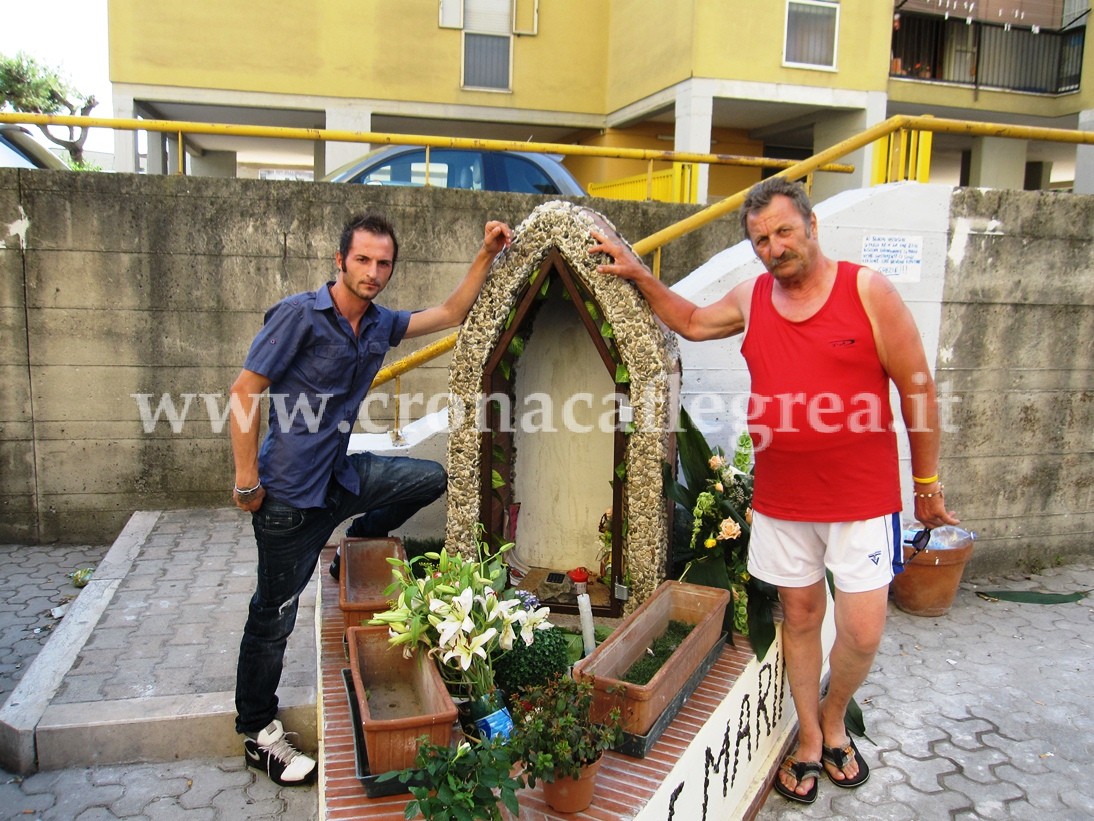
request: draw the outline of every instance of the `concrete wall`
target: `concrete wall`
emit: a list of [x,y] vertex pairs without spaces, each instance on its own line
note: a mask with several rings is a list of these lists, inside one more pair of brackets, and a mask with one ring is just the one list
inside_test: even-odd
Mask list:
[[[544,198],[451,191],[416,191],[300,183],[0,170],[0,541],[109,541],[135,510],[226,505],[232,476],[226,430],[216,431],[200,395],[177,434],[164,419],[146,434],[133,393],[170,396],[180,406],[185,394],[215,394],[220,408],[266,307],[282,295],[317,286],[330,274],[337,231],[347,213],[371,204],[390,214],[400,229],[401,259],[384,303],[413,308],[441,299],[463,271],[488,216],[518,223]],[[1094,197],[1039,192],[981,191],[908,184],[845,193],[818,205],[821,241],[832,256],[861,259],[869,241],[896,236],[920,252],[895,281],[913,311],[946,404],[942,470],[949,499],[979,539],[972,565],[991,569],[1041,565],[1094,551],[1094,409],[1094,245]],[[698,267],[677,289],[702,303],[721,296],[734,280],[755,273],[758,265],[731,217],[665,252],[669,282]],[[699,396],[721,397],[723,414],[706,414],[706,427],[728,439],[738,428],[732,412],[746,388],[737,340],[682,346],[684,403],[694,412]],[[592,200],[634,242],[695,208]],[[447,357],[405,380],[400,392],[428,396],[446,390]]]
[[[383,303],[393,307],[415,308],[441,301],[465,270],[488,218],[502,218],[516,226],[544,197],[457,191],[367,188],[329,184],[0,170],[0,521],[0,542],[110,542],[135,510],[228,505],[232,476],[227,430],[220,417],[229,387],[268,306],[284,295],[315,288],[332,276],[338,234],[348,213],[372,207],[388,214],[398,229],[402,253]],[[588,200],[634,241],[695,212],[697,207]],[[665,279],[674,281],[741,235],[731,217],[665,251]],[[402,394],[421,394],[423,402],[402,410],[420,418],[428,398],[448,390],[446,356],[401,382]],[[147,431],[135,394],[145,394],[152,412],[165,396],[179,412],[190,394],[189,412],[173,427],[165,414]],[[382,425],[391,415],[391,403],[372,402],[372,419]],[[401,345],[389,361],[433,340],[428,338]]]
[[963,518],[982,534],[981,557],[974,552],[973,564],[989,559],[1004,566],[1042,566],[1076,554],[1094,552],[1094,247],[1094,197],[1040,192],[956,190],[950,206],[950,237],[938,359],[938,377],[958,400],[951,406],[955,430],[945,437],[943,465],[948,493],[958,500]]

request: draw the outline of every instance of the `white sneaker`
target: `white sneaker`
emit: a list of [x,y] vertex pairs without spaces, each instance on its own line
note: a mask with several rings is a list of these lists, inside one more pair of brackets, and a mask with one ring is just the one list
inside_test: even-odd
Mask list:
[[244,741],[246,762],[248,766],[265,772],[276,783],[283,786],[300,786],[312,783],[317,775],[316,761],[294,747],[279,720],[274,720],[254,738],[246,735]]

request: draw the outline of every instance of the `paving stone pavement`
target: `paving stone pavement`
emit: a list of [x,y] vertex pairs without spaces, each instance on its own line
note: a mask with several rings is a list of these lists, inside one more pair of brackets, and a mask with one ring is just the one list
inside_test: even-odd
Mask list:
[[794,804],[772,791],[758,817],[759,821],[798,819],[844,819],[890,821],[929,819],[1036,819],[1040,821],[1084,821],[1094,818],[1094,784],[1089,765],[1094,755],[1094,712],[1088,695],[1094,676],[1094,594],[1077,603],[1047,605],[983,601],[975,592],[1006,589],[1066,593],[1094,590],[1094,561],[1047,569],[1035,575],[1012,575],[963,581],[951,612],[939,618],[910,616],[890,605],[889,623],[875,665],[856,698],[863,708],[869,740],[855,741],[872,769],[870,779],[857,790],[842,789],[822,778],[818,799],[811,807]]
[[23,672],[44,645],[62,616],[53,612],[67,606],[80,592],[69,575],[82,568],[94,567],[109,549],[109,545],[48,545],[44,546],[0,545],[0,705],[6,700],[22,676]]
[[[1094,596],[1075,604],[1043,605],[983,601],[975,590],[1026,589],[1060,592],[1094,589],[1094,559],[1026,575],[964,581],[952,611],[940,618],[914,617],[891,608],[887,633],[873,670],[857,697],[864,710],[869,738],[858,745],[872,767],[871,779],[857,790],[842,790],[824,779],[816,804],[804,808],[772,793],[757,817],[762,821],[793,819],[933,820],[1022,819],[1073,821],[1094,818],[1094,783],[1088,765],[1094,758],[1094,710],[1089,705],[1088,682],[1094,680]],[[0,818],[57,821],[112,819],[319,819],[316,788],[281,788],[244,766],[241,756],[153,764],[99,766],[36,773],[23,778],[0,770]],[[0,692],[6,695],[49,635],[49,611],[74,593],[66,574],[102,555],[104,548],[50,546],[0,546]],[[203,670],[199,675],[220,676],[220,670]]]

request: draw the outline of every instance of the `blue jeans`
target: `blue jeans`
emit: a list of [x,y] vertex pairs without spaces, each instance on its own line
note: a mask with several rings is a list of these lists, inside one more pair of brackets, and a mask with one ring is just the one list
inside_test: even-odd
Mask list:
[[336,528],[349,517],[360,516],[354,523],[354,536],[385,536],[443,493],[448,480],[442,466],[432,461],[361,453],[349,455],[361,479],[360,494],[350,494],[332,480],[324,507],[300,509],[267,496],[261,508],[251,515],[258,553],[257,586],[249,605],[249,613],[242,637],[237,668],[236,705],[236,731],[241,733],[261,731],[275,718],[278,706],[277,689],[281,677],[287,641],[295,626],[299,596],[309,583],[321,551]]

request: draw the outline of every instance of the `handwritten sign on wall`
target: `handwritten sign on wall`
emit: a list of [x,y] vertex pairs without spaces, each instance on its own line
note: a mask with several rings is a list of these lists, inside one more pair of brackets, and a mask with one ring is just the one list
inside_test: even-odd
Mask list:
[[922,254],[923,238],[919,236],[880,234],[869,234],[863,237],[863,247],[861,258],[863,264],[878,271],[895,282],[920,282],[922,274]]

